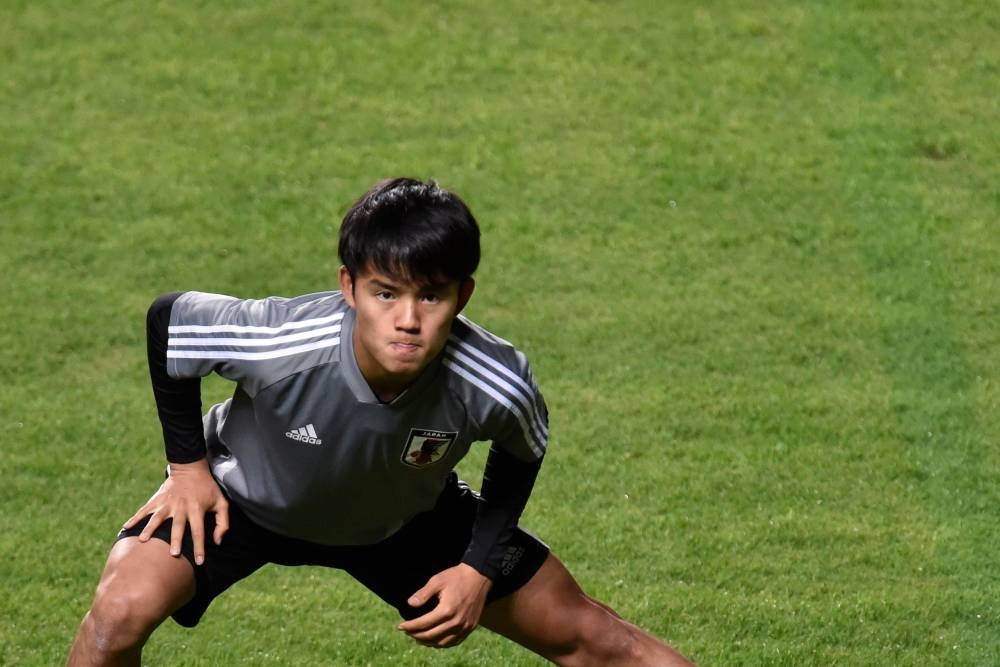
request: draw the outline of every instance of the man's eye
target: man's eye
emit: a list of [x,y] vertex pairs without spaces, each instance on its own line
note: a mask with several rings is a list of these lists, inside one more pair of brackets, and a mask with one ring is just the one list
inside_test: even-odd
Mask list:
[[421,298],[427,303],[438,303],[441,299],[439,295],[433,294],[426,294]]
[[383,301],[387,301],[392,299],[392,294],[387,291],[379,291],[375,293],[375,297],[379,300]]

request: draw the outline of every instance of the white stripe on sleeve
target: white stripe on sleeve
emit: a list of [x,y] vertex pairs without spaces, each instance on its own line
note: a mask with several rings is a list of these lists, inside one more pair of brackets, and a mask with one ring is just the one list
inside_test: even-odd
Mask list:
[[176,350],[168,349],[166,358],[183,359],[241,360],[264,360],[284,357],[339,345],[341,337],[334,337],[321,340],[312,343],[258,352],[248,352],[224,350],[211,351],[207,350]]
[[518,406],[513,403],[508,397],[499,392],[491,386],[469,372],[450,359],[446,357],[442,363],[502,404],[509,409],[518,421],[526,442],[536,456],[541,457],[544,453],[544,446],[533,435],[532,430]]

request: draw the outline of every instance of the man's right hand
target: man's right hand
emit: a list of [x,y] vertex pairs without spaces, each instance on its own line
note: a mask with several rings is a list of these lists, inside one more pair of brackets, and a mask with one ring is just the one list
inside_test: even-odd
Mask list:
[[212,476],[206,458],[186,464],[170,464],[170,474],[153,496],[124,524],[123,528],[130,528],[147,516],[151,517],[139,536],[141,542],[148,541],[156,529],[167,519],[172,519],[170,555],[180,557],[182,540],[186,526],[190,525],[196,565],[201,565],[205,560],[204,533],[204,517],[207,512],[215,512],[215,527],[213,538],[216,545],[220,544],[223,536],[228,529],[228,502]]

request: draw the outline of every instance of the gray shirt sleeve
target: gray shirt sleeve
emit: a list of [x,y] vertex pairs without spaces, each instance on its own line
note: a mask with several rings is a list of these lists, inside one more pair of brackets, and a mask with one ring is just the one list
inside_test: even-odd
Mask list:
[[463,381],[464,400],[476,422],[480,425],[482,435],[496,446],[521,461],[530,462],[541,458],[546,451],[548,435],[548,417],[546,405],[534,379],[527,358],[509,343],[492,335],[460,316],[453,328],[453,334],[446,349],[444,364]]
[[344,310],[342,297],[336,292],[328,293],[325,298],[312,295],[290,299],[277,297],[255,300],[244,300],[222,295],[188,291],[174,302],[171,314],[167,358],[167,372],[174,378],[203,377],[213,372],[239,383],[242,390],[252,397],[263,388],[288,375],[329,360],[338,343]]

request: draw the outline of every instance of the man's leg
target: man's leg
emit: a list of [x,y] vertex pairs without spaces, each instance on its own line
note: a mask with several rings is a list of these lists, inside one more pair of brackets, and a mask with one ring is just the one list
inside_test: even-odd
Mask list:
[[480,624],[563,666],[689,666],[693,664],[661,641],[637,627],[625,621],[609,608],[584,594],[570,574],[558,559],[550,554],[538,572],[519,590],[490,604],[485,608]]
[[71,667],[98,665],[139,665],[143,645],[159,624],[195,595],[194,568],[186,558],[170,556],[168,545],[158,538],[142,543],[135,537],[127,537],[116,542],[110,553],[91,608],[84,618],[70,652],[67,665]]

